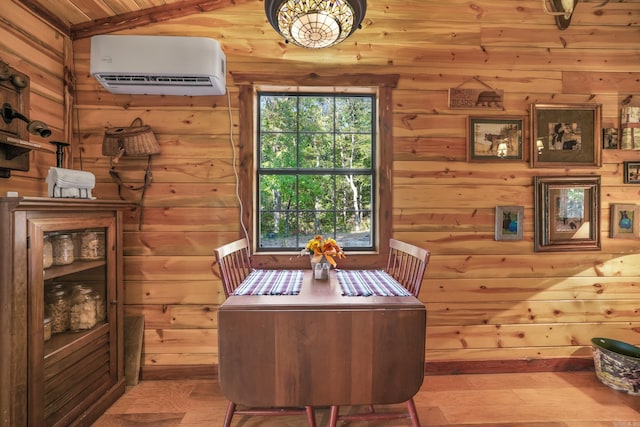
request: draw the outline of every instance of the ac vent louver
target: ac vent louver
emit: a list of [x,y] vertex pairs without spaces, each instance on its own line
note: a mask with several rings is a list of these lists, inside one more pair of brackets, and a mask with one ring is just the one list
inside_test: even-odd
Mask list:
[[173,86],[212,86],[211,79],[204,77],[174,76],[160,76],[138,75],[107,75],[103,74],[99,77],[108,84],[115,83],[122,85],[162,85],[169,84]]

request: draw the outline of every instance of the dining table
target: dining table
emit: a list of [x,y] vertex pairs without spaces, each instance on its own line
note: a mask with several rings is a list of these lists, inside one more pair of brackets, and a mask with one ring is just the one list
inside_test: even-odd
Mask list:
[[348,270],[332,269],[327,280],[316,280],[311,270],[257,270],[252,272],[225,301],[218,309],[218,377],[222,393],[232,402],[248,406],[269,407],[394,404],[409,400],[418,392],[424,380],[426,307],[383,270]]

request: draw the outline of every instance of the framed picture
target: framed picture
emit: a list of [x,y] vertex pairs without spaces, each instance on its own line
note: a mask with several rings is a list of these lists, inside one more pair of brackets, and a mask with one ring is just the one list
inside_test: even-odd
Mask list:
[[523,129],[524,117],[504,116],[502,117],[468,117],[467,130],[467,161],[496,161],[523,160]]
[[640,161],[637,162],[633,161],[624,161],[624,183],[633,184],[640,184]]
[[603,149],[619,149],[618,140],[618,128],[604,128],[603,131],[603,140],[602,138]]
[[534,181],[534,209],[535,215],[534,234],[535,252],[568,251],[579,251],[600,250],[601,246],[600,237],[600,176],[535,176]]
[[531,167],[562,167],[566,166],[581,167],[600,167],[602,163],[602,129],[601,125],[602,109],[601,104],[532,104],[530,110],[531,120]]
[[640,218],[638,217],[639,207],[634,204],[611,204],[610,219],[610,238],[638,238],[639,222]]
[[524,207],[520,206],[496,206],[495,221],[495,240],[523,240],[523,235]]

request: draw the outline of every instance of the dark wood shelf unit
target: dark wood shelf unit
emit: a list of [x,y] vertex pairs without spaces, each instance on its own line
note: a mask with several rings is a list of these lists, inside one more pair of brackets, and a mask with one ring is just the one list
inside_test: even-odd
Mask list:
[[[23,197],[0,197],[0,231],[5,242],[0,250],[0,330],[8,332],[0,335],[0,427],[26,426],[31,427],[91,425],[125,390],[124,363],[122,265],[122,211],[131,205],[127,202]],[[68,284],[77,282],[96,287],[105,302],[106,318],[89,329],[76,332],[67,331],[55,334],[48,340],[44,340],[45,291],[58,282]],[[43,261],[44,237],[55,233],[85,230],[104,230],[104,259],[85,261],[77,258],[69,265],[54,265],[44,270]]]

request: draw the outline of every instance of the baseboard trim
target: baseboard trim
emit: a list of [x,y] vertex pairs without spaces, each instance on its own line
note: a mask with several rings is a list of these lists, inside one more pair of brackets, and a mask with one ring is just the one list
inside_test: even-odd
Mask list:
[[539,372],[587,371],[594,370],[593,358],[555,358],[550,359],[510,360],[465,361],[447,361],[425,362],[425,375],[444,375],[467,374],[487,374],[510,373]]
[[[584,371],[594,370],[593,358],[555,358],[553,359],[506,360],[470,361],[441,361],[425,363],[425,375],[487,374],[508,373],[541,372]],[[218,365],[164,365],[162,366],[143,366],[141,369],[140,380],[206,379],[218,379]]]

